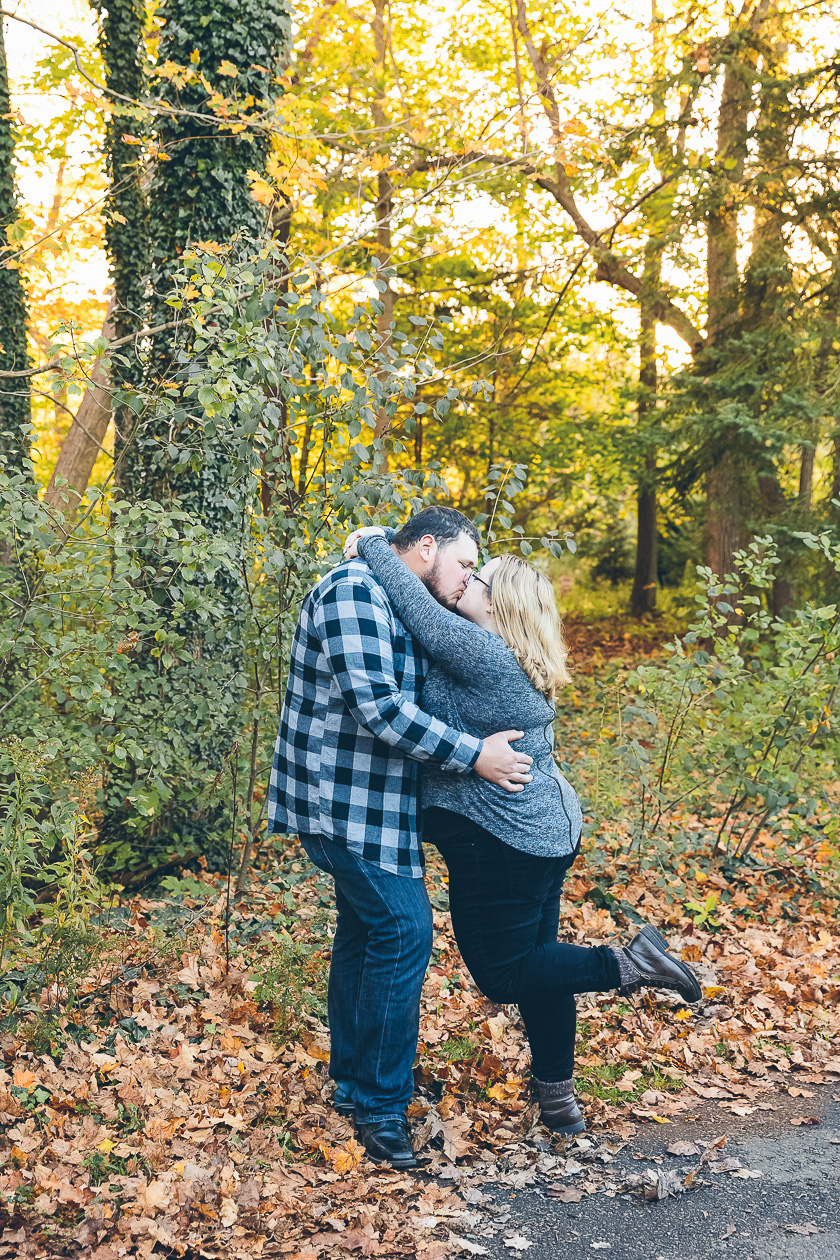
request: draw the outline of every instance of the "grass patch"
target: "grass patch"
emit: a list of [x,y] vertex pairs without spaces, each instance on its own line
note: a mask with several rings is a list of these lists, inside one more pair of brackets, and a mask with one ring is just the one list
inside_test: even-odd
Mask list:
[[467,1036],[450,1038],[441,1045],[440,1050],[444,1057],[450,1062],[474,1058],[478,1051],[478,1046]]
[[679,1092],[683,1086],[683,1082],[664,1075],[657,1069],[650,1071],[642,1070],[641,1076],[633,1082],[632,1090],[619,1089],[616,1084],[624,1075],[630,1065],[626,1064],[615,1065],[605,1064],[581,1069],[577,1079],[577,1088],[579,1093],[614,1104],[637,1101],[647,1089],[651,1089],[663,1092]]

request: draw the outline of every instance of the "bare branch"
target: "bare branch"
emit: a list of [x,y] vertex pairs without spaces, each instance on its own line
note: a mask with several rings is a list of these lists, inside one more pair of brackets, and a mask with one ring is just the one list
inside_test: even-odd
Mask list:
[[[521,158],[482,152],[470,152],[463,155],[443,155],[414,163],[411,172],[483,162],[531,176],[536,184],[550,193],[571,219],[577,233],[586,244],[597,265],[596,277],[638,297],[643,282],[629,270],[626,261],[607,247],[604,242],[616,225],[600,231],[593,228],[580,212],[561,162],[557,164],[555,179],[542,174],[537,168]],[[651,295],[651,307],[658,321],[673,328],[694,354],[705,345],[704,336],[685,313],[664,293]],[[622,214],[620,221],[668,181],[663,182],[647,192]]]

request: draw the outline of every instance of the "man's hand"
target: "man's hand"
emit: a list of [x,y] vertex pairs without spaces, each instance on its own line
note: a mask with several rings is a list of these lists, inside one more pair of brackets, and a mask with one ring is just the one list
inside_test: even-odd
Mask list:
[[523,731],[509,730],[500,732],[484,739],[482,749],[473,768],[478,775],[488,781],[502,787],[510,792],[521,792],[532,779],[529,769],[532,763],[532,758],[526,754],[512,749],[511,742],[522,739]]
[[343,548],[344,556],[345,561],[358,557],[358,552],[357,544],[359,538],[364,535],[379,534],[384,536],[385,532],[381,526],[367,526],[359,529],[350,534],[345,541]]

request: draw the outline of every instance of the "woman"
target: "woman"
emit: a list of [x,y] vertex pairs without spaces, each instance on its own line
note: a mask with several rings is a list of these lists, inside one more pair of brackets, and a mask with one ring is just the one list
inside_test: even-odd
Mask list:
[[676,990],[688,1003],[701,999],[701,989],[689,968],[668,954],[665,940],[648,925],[625,948],[583,947],[557,941],[562,883],[580,848],[582,819],[577,795],[556,767],[553,755],[554,696],[569,680],[562,626],[550,582],[526,561],[512,554],[494,558],[473,575],[457,605],[457,615],[443,608],[391,548],[385,530],[370,526],[348,540],[345,556],[361,555],[383,587],[396,614],[433,659],[422,694],[423,710],[457,728],[483,738],[503,728],[525,732],[518,746],[533,758],[531,783],[514,795],[475,776],[452,774],[424,765],[421,786],[424,839],[434,843],[447,862],[453,931],[465,962],[482,993],[498,1003],[517,1003],[530,1042],[534,1085],[544,1122],[555,1132],[573,1135],[586,1127],[574,1095],[575,993],[616,989],[626,995],[645,984]]

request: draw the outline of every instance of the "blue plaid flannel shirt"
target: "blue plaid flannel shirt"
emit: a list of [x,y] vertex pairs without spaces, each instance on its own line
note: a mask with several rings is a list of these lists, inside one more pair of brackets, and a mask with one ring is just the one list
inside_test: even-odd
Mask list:
[[380,584],[361,559],[341,564],[317,584],[304,601],[293,641],[288,679],[269,787],[268,819],[271,832],[320,834],[390,872],[418,879],[424,872],[418,824],[418,762],[432,758],[446,770],[468,772],[477,760],[483,742],[424,713],[417,704],[430,660],[397,618]]

